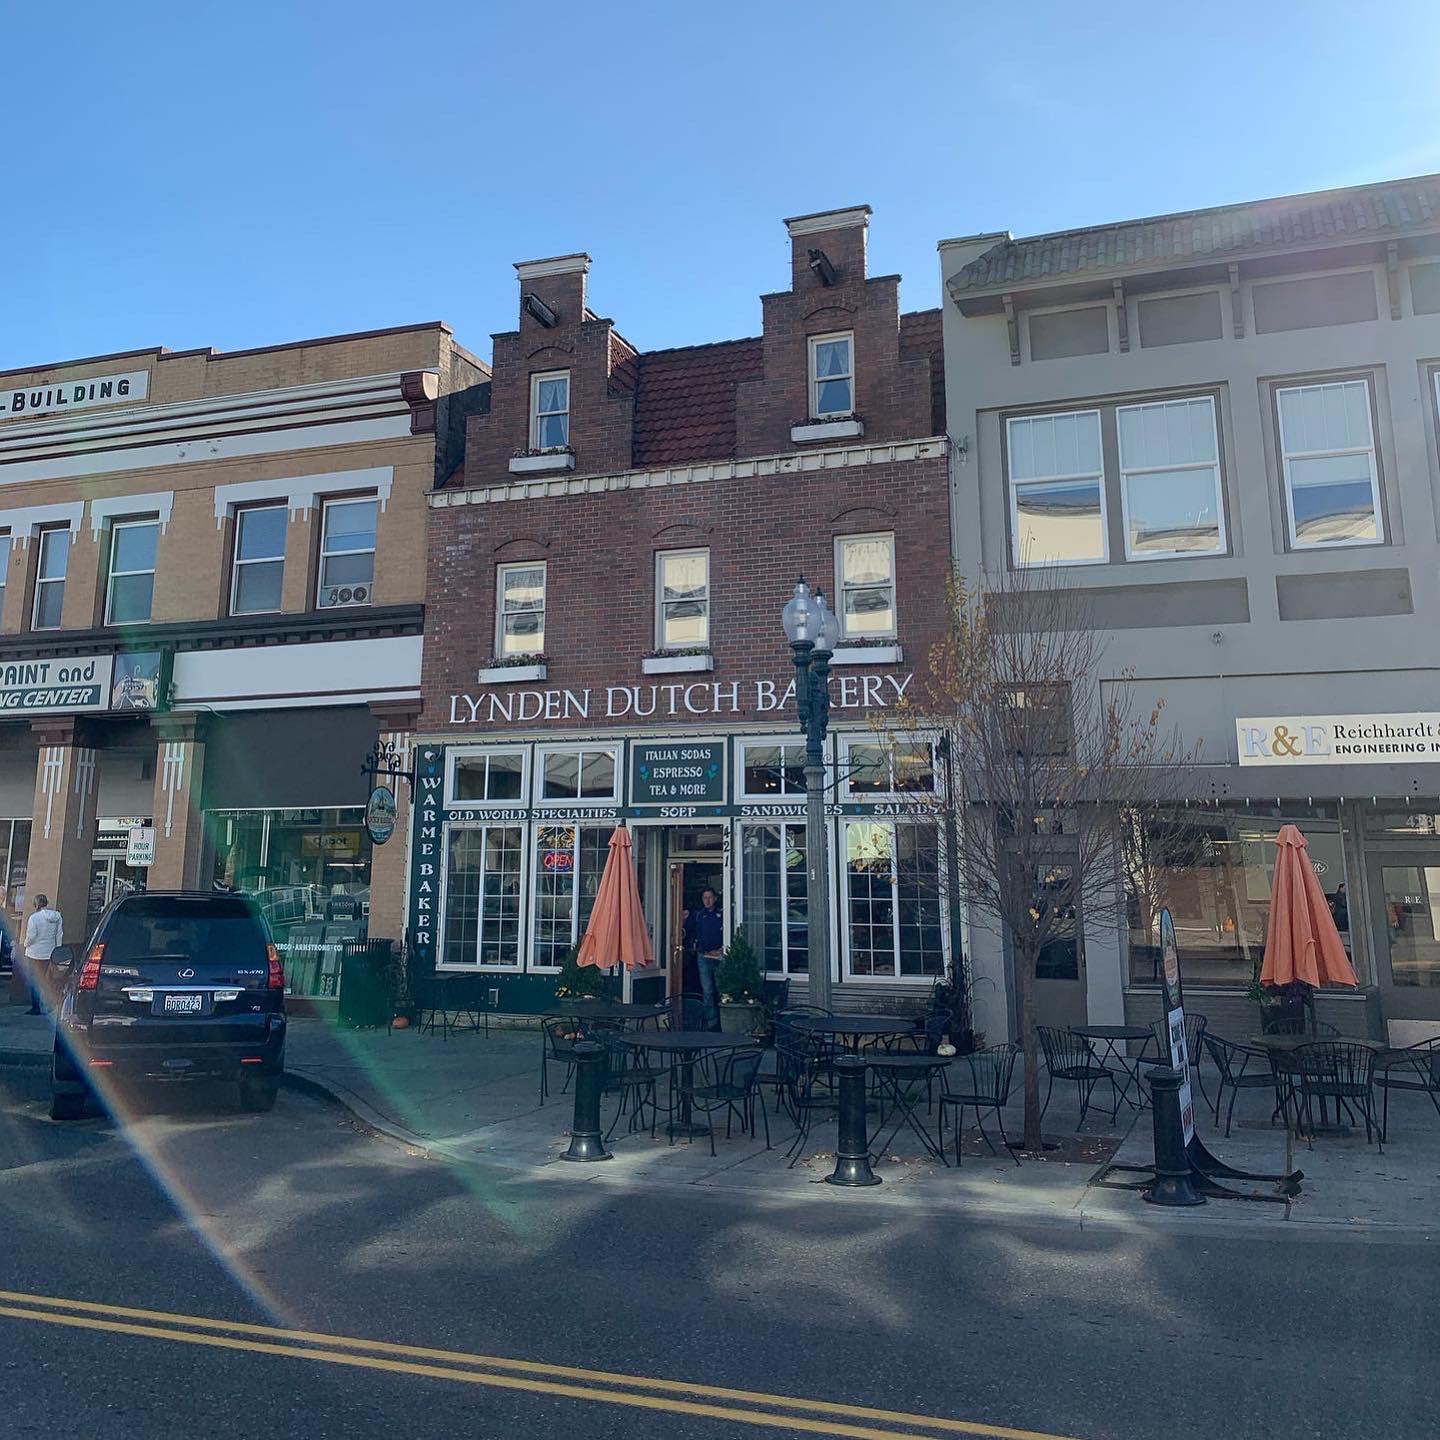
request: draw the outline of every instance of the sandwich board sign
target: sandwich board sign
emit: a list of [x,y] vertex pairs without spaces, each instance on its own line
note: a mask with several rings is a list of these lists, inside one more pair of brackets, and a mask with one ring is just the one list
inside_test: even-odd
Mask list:
[[1159,925],[1162,956],[1162,988],[1170,1065],[1184,1076],[1179,1096],[1184,1142],[1188,1147],[1195,1136],[1194,1109],[1190,1067],[1184,1017],[1182,977],[1173,920],[1169,908],[1161,910]]

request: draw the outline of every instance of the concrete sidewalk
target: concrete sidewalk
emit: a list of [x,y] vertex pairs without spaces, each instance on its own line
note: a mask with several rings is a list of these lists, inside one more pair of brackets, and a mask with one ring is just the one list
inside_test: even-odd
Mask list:
[[[1150,1159],[1150,1116],[1121,1107],[1117,1129],[1092,1111],[1080,1146],[1066,1159],[1032,1159],[1019,1166],[968,1138],[962,1167],[944,1168],[903,1129],[878,1167],[883,1186],[847,1193],[819,1183],[833,1168],[834,1125],[817,1124],[805,1160],[788,1169],[782,1153],[794,1132],[784,1117],[770,1115],[773,1150],[745,1136],[718,1137],[715,1158],[705,1140],[675,1144],[618,1126],[610,1144],[613,1161],[578,1166],[559,1161],[567,1145],[572,1100],[557,1093],[564,1070],[552,1067],[552,1096],[539,1105],[539,1031],[494,1027],[489,1037],[466,1033],[447,1038],[410,1031],[353,1031],[313,1018],[291,1022],[286,1065],[291,1076],[327,1092],[364,1125],[399,1143],[444,1162],[568,1184],[738,1191],[774,1202],[869,1203],[950,1214],[1004,1216],[1071,1225],[1138,1223],[1194,1229],[1249,1227],[1356,1231],[1427,1238],[1435,1226],[1440,1182],[1440,1121],[1424,1095],[1397,1095],[1391,1107],[1391,1142],[1383,1155],[1360,1134],[1297,1145],[1292,1162],[1306,1173],[1301,1196],[1287,1204],[1214,1201],[1197,1210],[1165,1210],[1145,1204],[1136,1193],[1095,1184],[1113,1149],[1116,1162],[1142,1165]],[[1275,1173],[1287,1168],[1286,1134],[1270,1124],[1266,1092],[1244,1092],[1229,1140],[1215,1134],[1202,1101],[1201,1136],[1215,1153],[1238,1168]],[[0,1063],[44,1063],[52,1043],[48,1020],[5,1006],[0,1009]],[[1077,1116],[1074,1086],[1058,1084],[1046,1120],[1046,1135],[1072,1136]],[[1012,1138],[1020,1129],[1018,1073],[1014,1103],[1005,1116]],[[607,1097],[604,1120],[608,1124],[614,1102]]]

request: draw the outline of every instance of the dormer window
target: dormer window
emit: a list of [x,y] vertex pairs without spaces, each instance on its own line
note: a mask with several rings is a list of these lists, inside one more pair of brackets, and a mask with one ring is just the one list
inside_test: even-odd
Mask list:
[[530,448],[535,451],[562,450],[569,445],[570,378],[568,371],[534,374],[531,378],[531,405]]
[[809,343],[811,418],[817,420],[850,416],[854,410],[853,333],[812,336]]

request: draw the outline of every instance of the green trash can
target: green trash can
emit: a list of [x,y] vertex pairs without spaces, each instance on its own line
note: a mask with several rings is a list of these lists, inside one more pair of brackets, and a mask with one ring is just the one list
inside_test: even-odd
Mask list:
[[392,1000],[390,980],[393,946],[392,939],[347,942],[342,949],[339,1003],[339,1017],[342,1022],[357,1028],[387,1026],[391,1019]]

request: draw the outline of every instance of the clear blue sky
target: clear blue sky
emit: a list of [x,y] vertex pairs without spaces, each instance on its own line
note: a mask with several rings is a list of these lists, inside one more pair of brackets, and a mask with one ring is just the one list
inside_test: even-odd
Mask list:
[[11,4],[0,27],[0,274],[0,367],[155,345],[233,348],[438,318],[487,358],[490,333],[516,324],[514,261],[582,249],[592,254],[591,305],[645,349],[756,333],[760,293],[787,284],[785,215],[870,202],[872,273],[902,272],[907,309],[938,304],[937,239],[1004,227],[1021,234],[1440,169],[1440,4],[1399,0],[1369,11],[1352,3],[1073,4],[984,5],[927,0],[728,3],[397,3],[77,4]]

